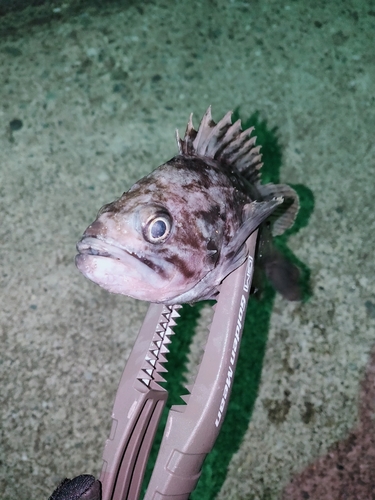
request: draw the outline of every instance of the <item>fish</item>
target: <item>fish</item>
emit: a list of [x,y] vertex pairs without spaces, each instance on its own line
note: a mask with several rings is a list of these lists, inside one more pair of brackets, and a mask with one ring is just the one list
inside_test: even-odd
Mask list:
[[[140,300],[171,305],[216,298],[223,280],[247,259],[246,239],[260,226],[263,236],[260,259],[269,270],[269,278],[284,296],[292,300],[299,300],[298,286],[287,287],[288,273],[295,284],[298,279],[298,270],[272,247],[272,238],[292,226],[299,209],[298,195],[293,188],[285,184],[261,183],[262,156],[252,127],[242,130],[240,119],[232,123],[232,112],[228,112],[216,124],[208,107],[196,131],[190,115],[183,140],[176,131],[178,154],[141,179],[114,201],[105,205],[99,210],[96,220],[88,226],[77,245],[76,266],[85,277],[112,293],[123,294]],[[276,272],[280,261],[281,280]]]

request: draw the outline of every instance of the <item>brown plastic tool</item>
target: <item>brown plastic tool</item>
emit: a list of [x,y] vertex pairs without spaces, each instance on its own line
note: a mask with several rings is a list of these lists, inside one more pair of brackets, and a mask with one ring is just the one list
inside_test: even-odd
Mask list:
[[[226,412],[232,387],[248,299],[252,282],[254,258],[258,233],[257,229],[247,240],[248,256],[246,261],[223,281],[221,285],[203,357],[194,383],[190,388],[190,394],[182,397],[187,404],[174,406],[170,409],[159,453],[143,500],[187,500],[199,480],[204,459],[211,450],[220,431]],[[121,378],[113,407],[111,431],[103,452],[103,466],[99,482],[91,475],[83,475],[64,480],[52,494],[49,500],[139,500],[146,465],[163,409],[169,393],[158,383],[164,380],[161,374],[167,371],[164,366],[175,323],[180,305],[169,306],[151,303]]]
[[[149,500],[186,500],[197,484],[205,457],[211,450],[219,433],[227,408],[232,386],[253,272],[253,266],[258,230],[247,239],[248,257],[245,263],[225,279],[221,286],[203,358],[189,396],[182,396],[187,404],[174,406],[170,410],[161,446],[144,499]],[[112,428],[104,449],[103,458],[104,463],[100,479],[102,486],[102,500],[138,500],[145,469],[154,437],[168,394],[158,383],[163,380],[161,373],[167,371],[163,365],[167,361],[165,357],[180,306],[170,306],[151,304],[121,378],[114,405],[112,417]]]

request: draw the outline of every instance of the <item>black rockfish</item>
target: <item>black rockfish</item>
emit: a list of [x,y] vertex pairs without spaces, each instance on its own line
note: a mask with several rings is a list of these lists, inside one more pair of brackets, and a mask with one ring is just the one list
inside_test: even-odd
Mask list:
[[[117,200],[102,207],[96,219],[86,230],[77,247],[76,265],[85,276],[111,292],[123,294],[146,301],[172,304],[198,301],[215,297],[218,286],[226,276],[243,263],[246,258],[245,241],[253,231],[265,221],[274,235],[280,234],[292,225],[299,208],[298,195],[288,185],[260,184],[261,154],[255,144],[256,137],[251,137],[252,128],[242,131],[240,119],[232,124],[230,111],[216,125],[211,116],[212,109],[208,108],[197,131],[193,128],[191,115],[183,140],[177,136],[179,154],[136,183]],[[278,261],[278,254],[271,262],[273,275]],[[284,277],[289,269],[284,260]],[[275,278],[276,286],[283,294],[283,285],[278,286]],[[299,298],[292,294],[291,299]]]

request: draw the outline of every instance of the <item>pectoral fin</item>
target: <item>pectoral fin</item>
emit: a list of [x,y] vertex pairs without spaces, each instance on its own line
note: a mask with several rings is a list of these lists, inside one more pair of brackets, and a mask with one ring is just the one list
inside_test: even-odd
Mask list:
[[255,201],[245,205],[243,209],[243,217],[244,221],[232,240],[228,247],[228,252],[239,250],[245,241],[257,228],[260,224],[266,220],[279,205],[283,203],[283,197],[276,197],[270,200],[259,202]]
[[298,195],[295,190],[288,185],[268,183],[264,185],[257,183],[256,186],[258,190],[265,199],[272,197],[284,197],[284,202],[273,212],[271,220],[272,236],[283,235],[284,231],[292,227],[299,210],[299,200]]

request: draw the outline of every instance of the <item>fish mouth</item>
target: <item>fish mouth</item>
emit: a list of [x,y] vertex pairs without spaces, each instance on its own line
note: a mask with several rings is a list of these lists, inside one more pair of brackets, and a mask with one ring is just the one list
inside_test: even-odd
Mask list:
[[119,260],[120,261],[128,262],[130,257],[137,260],[152,270],[162,275],[164,274],[163,268],[152,260],[146,257],[131,251],[123,247],[119,246],[117,242],[115,243],[107,240],[103,240],[96,236],[84,236],[77,244],[77,249],[79,253],[77,257],[81,255],[88,255]]
[[76,247],[78,252],[76,258],[82,255],[85,256],[96,256],[110,258],[120,260],[127,255],[133,255],[132,253],[121,247],[107,240],[103,240],[98,237],[94,236],[83,236],[81,240],[77,243]]
[[108,239],[101,239],[99,236],[84,236],[77,244],[77,249],[78,253],[75,259],[76,266],[83,275],[92,281],[111,292],[134,296],[135,290],[137,294],[136,298],[140,298],[142,294],[151,288],[161,289],[165,283],[166,273],[164,268],[157,262],[155,258],[152,259],[138,253],[133,252]]

